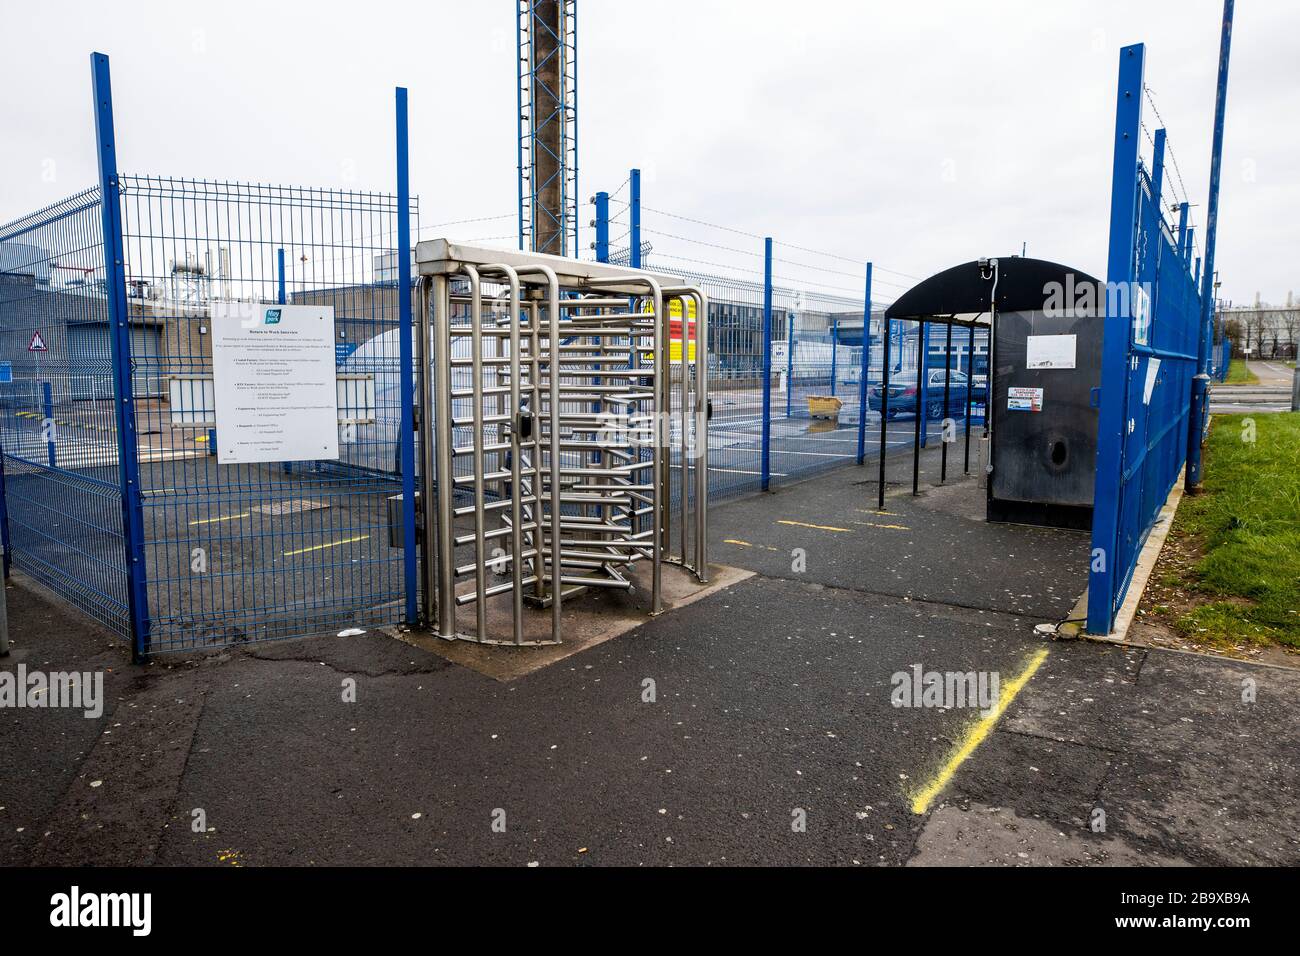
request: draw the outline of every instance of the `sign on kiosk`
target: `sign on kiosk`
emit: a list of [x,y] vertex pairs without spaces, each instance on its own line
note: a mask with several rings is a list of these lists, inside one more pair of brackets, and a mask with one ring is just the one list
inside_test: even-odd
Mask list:
[[212,350],[218,464],[226,464],[338,459],[338,408],[334,314],[332,306],[278,305],[238,302],[212,303]]

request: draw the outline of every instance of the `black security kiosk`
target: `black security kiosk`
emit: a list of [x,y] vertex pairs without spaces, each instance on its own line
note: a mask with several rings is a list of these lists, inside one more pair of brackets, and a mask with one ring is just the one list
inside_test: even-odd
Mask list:
[[989,328],[991,394],[985,410],[985,443],[980,456],[986,459],[987,519],[1077,529],[1091,528],[1097,436],[1097,413],[1106,289],[1093,276],[1054,262],[1020,257],[975,260],[939,272],[905,292],[886,311],[886,319]]

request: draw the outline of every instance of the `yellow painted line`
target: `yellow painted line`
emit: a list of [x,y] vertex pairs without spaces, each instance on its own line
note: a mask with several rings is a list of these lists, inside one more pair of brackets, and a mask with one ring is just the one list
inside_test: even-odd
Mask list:
[[914,795],[911,808],[914,814],[924,814],[938,795],[952,778],[960,765],[974,752],[987,736],[1006,709],[1024,686],[1039,668],[1048,655],[1048,650],[1044,648],[1035,653],[1022,673],[1010,683],[1002,687],[998,701],[992,713],[981,717],[969,730],[964,740],[932,781]]
[[897,516],[897,513],[874,509],[853,509],[858,513],[875,515],[880,516]]
[[738,546],[749,548],[755,547],[770,551],[777,551],[780,549],[766,545],[755,545],[749,542],[743,541],[736,539],[724,539],[724,543],[732,544]]
[[802,527],[833,532],[850,532],[851,529],[807,523],[798,521],[788,520],[778,520],[777,523],[786,525]]
[[332,548],[351,543],[367,540],[370,536],[368,535],[362,535],[327,543],[290,551],[283,552],[283,556],[292,556],[324,549]]
[[190,526],[202,525],[240,519],[247,517],[251,514],[250,511],[238,514],[230,515],[207,519],[194,520],[189,522]]
[[900,525],[861,521],[856,521],[852,523],[860,525],[885,529],[898,530],[911,530],[910,527]]

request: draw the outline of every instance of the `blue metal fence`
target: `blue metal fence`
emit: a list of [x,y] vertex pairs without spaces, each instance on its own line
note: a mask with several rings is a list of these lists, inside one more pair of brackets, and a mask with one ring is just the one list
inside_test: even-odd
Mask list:
[[[848,463],[863,463],[881,452],[880,392],[885,363],[883,312],[887,303],[872,294],[872,282],[904,290],[914,278],[886,269],[889,279],[874,274],[874,266],[643,205],[638,169],[616,190],[594,194],[593,249],[597,261],[637,264],[683,277],[702,286],[710,296],[710,375],[713,416],[710,432],[710,494],[714,499],[771,488]],[[888,353],[895,395],[884,437],[887,450],[940,441],[946,421],[960,439],[966,431],[966,376],[974,374],[971,421],[982,425],[987,352],[987,331],[939,333],[923,342],[917,323],[895,323]],[[919,368],[923,354],[929,357],[924,375]],[[959,467],[969,468],[969,456],[963,454]]]
[[[129,582],[118,471],[119,466],[102,231],[100,190],[94,187],[0,228],[3,269],[0,273],[0,355],[11,367],[10,381],[0,384],[0,441],[6,511],[6,554],[14,564],[120,635],[131,634]],[[147,392],[154,384],[143,378],[136,385]]]
[[1174,228],[1164,219],[1161,199],[1164,135],[1155,139],[1149,168],[1140,157],[1145,50],[1141,44],[1121,49],[1102,366],[1097,463],[1088,604],[1088,630],[1107,634],[1127,594],[1143,543],[1187,459],[1192,387],[1202,326],[1201,299],[1185,233],[1186,217]]
[[[119,174],[106,56],[92,56],[100,185],[0,228],[0,360],[9,363],[9,381],[0,381],[0,440],[7,558],[133,644],[135,654],[413,621],[418,603],[413,494],[416,446],[411,407],[420,376],[413,363],[410,240],[419,209],[406,186],[405,90],[397,92],[399,195]],[[227,320],[231,302],[326,306],[333,310],[340,411],[338,460],[217,465],[212,351],[213,323]],[[389,498],[404,492],[401,523],[407,548],[390,546]]]

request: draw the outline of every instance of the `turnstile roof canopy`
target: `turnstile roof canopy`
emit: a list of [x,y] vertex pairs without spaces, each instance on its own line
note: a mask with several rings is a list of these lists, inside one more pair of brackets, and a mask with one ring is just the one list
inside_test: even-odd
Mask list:
[[446,239],[420,241],[416,247],[416,265],[418,275],[437,275],[457,272],[462,264],[477,266],[500,264],[516,267],[544,265],[554,270],[562,286],[581,287],[593,280],[629,280],[628,287],[601,283],[600,290],[628,294],[644,294],[644,286],[634,280],[653,279],[665,287],[686,285],[685,280],[679,276],[547,254],[469,245]]

